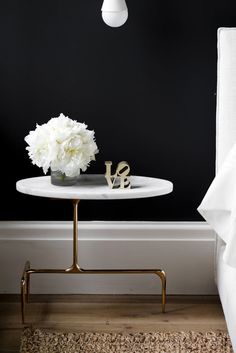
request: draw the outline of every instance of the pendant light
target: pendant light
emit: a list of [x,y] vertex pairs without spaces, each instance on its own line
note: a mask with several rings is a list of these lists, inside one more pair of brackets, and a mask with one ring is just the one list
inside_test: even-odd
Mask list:
[[123,25],[127,20],[128,16],[128,11],[127,6],[125,0],[104,0],[103,3],[101,11],[102,11],[102,16],[103,20],[108,26],[113,27],[119,27]]

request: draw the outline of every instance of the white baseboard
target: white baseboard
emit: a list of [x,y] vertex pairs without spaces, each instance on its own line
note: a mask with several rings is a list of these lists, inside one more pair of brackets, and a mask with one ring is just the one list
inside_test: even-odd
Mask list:
[[[215,236],[209,226],[202,222],[79,222],[79,236],[80,240],[79,255],[81,267],[86,269],[105,268],[163,268],[167,274],[167,289],[169,294],[216,294],[216,288],[214,282],[214,258]],[[30,260],[33,268],[66,268],[71,265],[72,249],[72,222],[20,222],[0,222],[0,293],[19,293],[20,276],[26,260]],[[83,294],[87,293],[106,294],[160,294],[160,285],[158,277],[154,275],[81,275],[44,275],[34,274],[32,278],[32,293],[40,293]]]

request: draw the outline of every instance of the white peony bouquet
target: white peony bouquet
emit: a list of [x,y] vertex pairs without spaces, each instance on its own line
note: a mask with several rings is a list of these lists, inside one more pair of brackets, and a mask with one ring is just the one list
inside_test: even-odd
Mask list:
[[60,114],[60,117],[52,118],[46,124],[40,125],[37,124],[35,130],[30,132],[25,138],[25,140],[29,146],[26,148],[33,164],[43,168],[45,175],[50,167],[52,171],[59,171],[69,177],[74,177],[80,175],[80,170],[85,171],[89,165],[91,160],[95,160],[95,156],[98,152],[98,150],[93,131],[87,129],[87,125],[78,122]]

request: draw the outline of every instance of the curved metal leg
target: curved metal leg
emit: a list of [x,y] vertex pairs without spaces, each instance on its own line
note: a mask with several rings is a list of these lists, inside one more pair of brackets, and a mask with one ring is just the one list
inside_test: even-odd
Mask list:
[[27,303],[29,303],[30,295],[30,274],[28,273],[26,273],[26,297]]
[[67,274],[130,274],[137,274],[150,273],[158,275],[161,280],[162,286],[162,312],[165,313],[166,297],[166,275],[164,271],[160,269],[115,269],[111,270],[107,269],[84,269],[80,268],[78,258],[78,209],[79,199],[74,199],[76,200],[72,200],[73,204],[73,261],[71,267],[64,269],[31,269],[29,260],[26,262],[22,276],[21,281],[21,315],[23,325],[25,322],[25,312],[26,302],[29,302],[30,290],[30,275],[34,273]]
[[21,312],[22,324],[26,323],[25,322],[25,303],[26,287],[26,283],[25,278],[22,278],[21,281]]
[[25,265],[21,280],[21,313],[22,321],[23,325],[25,322],[25,305],[28,300],[30,285],[30,276],[27,272],[30,268],[30,263],[28,260]]
[[161,279],[162,287],[162,313],[165,313],[166,299],[166,275],[164,271],[162,270],[158,270],[156,273],[159,277]]

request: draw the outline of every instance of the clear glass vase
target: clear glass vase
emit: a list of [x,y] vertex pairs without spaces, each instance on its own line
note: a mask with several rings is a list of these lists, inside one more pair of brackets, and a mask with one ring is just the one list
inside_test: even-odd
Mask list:
[[53,185],[60,186],[71,186],[77,183],[77,176],[73,177],[66,176],[65,174],[60,171],[52,171],[51,169],[51,182]]

